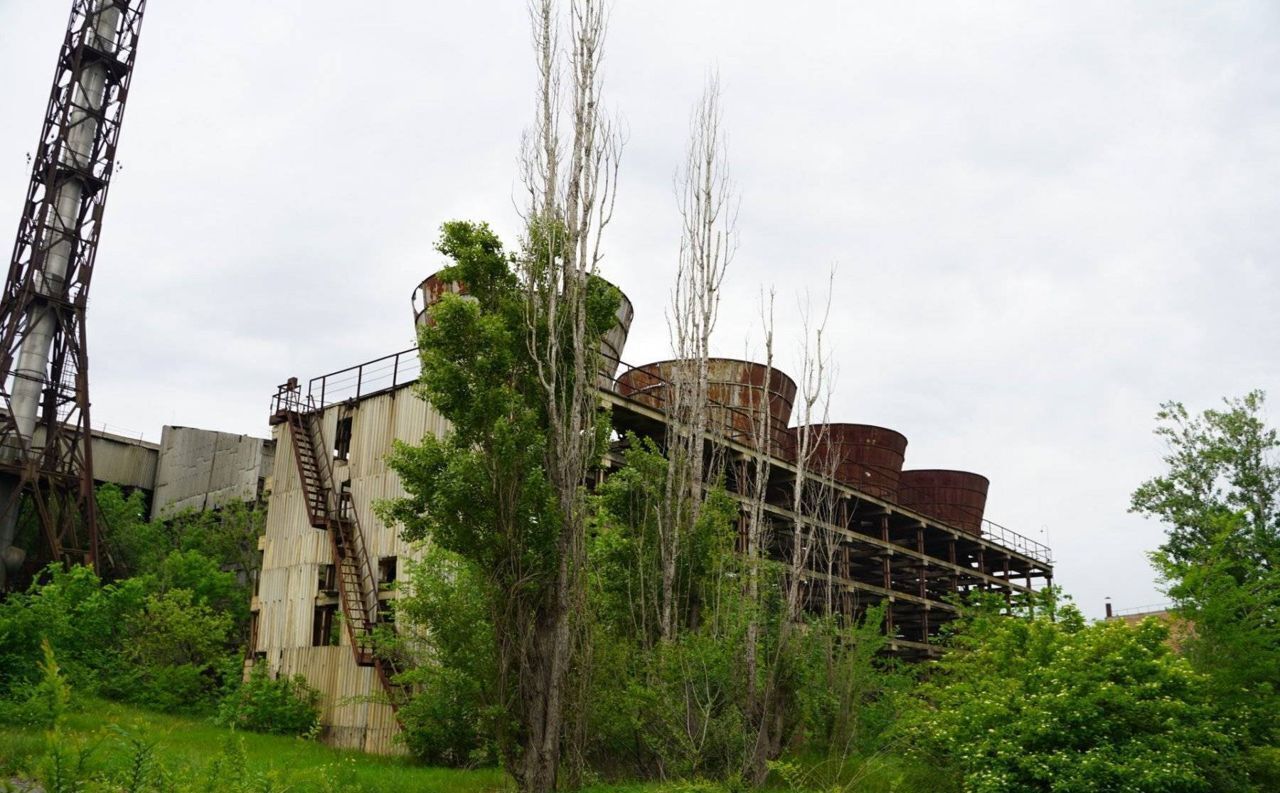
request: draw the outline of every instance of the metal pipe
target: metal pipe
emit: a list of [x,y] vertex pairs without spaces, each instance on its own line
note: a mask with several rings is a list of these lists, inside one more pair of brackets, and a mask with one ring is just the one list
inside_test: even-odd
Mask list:
[[[59,164],[71,169],[72,175],[60,182],[45,223],[46,235],[53,235],[57,240],[49,245],[41,268],[32,274],[37,293],[48,298],[63,298],[84,196],[84,183],[74,172],[92,170],[94,146],[99,130],[98,117],[105,100],[107,73],[105,64],[95,61],[82,67],[79,81],[73,86],[68,131],[58,155]],[[33,443],[40,401],[47,382],[57,318],[48,304],[35,304],[27,315],[27,330],[18,351],[11,402],[13,417],[22,448],[2,450],[11,459],[24,456]],[[112,0],[94,0],[95,19],[85,43],[107,52],[114,52],[118,43],[121,13]],[[0,518],[0,553],[11,546],[16,535],[17,503]],[[12,497],[13,485],[0,488],[0,496]]]
[[[18,355],[12,401],[14,417],[18,433],[27,447],[31,445],[40,400],[47,378],[56,319],[47,305],[33,307],[28,318],[28,332],[23,339]],[[77,231],[84,190],[81,180],[73,176],[61,182],[45,226],[59,238],[49,247],[42,269],[32,274],[38,293],[51,298],[65,294],[65,282],[73,250],[72,237]],[[59,156],[61,163],[73,169],[90,170],[92,163],[94,142],[98,132],[97,116],[105,101],[106,66],[95,61],[82,69],[79,83],[73,87],[69,130]],[[114,51],[117,41],[121,11],[113,4],[103,7],[110,0],[97,0],[92,44],[99,49]],[[5,539],[12,540],[0,534],[0,548],[5,546]]]

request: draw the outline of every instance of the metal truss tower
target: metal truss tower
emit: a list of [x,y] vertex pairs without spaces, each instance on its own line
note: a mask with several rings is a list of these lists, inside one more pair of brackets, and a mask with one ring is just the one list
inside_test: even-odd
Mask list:
[[[90,409],[85,319],[89,289],[146,0],[73,0],[11,261],[0,302],[0,562],[0,586],[22,567],[28,552],[46,549],[50,560],[97,565],[99,557],[98,522],[90,445]],[[20,517],[44,536],[22,549],[14,545]]]

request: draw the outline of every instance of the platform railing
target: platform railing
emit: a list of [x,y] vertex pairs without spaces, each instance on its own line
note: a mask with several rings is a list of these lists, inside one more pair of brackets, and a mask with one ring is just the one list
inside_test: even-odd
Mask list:
[[1031,539],[992,521],[984,519],[982,523],[982,535],[1003,546],[1016,551],[1023,555],[1047,564],[1052,564],[1052,556],[1051,549],[1046,545]]
[[[289,392],[283,386],[275,399],[295,399],[315,411],[331,405],[366,397],[416,382],[422,371],[417,347],[408,349],[315,377],[310,380],[304,395],[299,387]],[[638,368],[601,351],[598,383],[600,389],[637,404],[666,413],[674,383],[649,370],[644,373],[645,384],[639,388],[621,380],[626,374]],[[748,435],[759,434],[759,412],[711,399],[711,404],[720,422],[712,431],[725,437],[752,445],[756,445]],[[992,542],[1047,565],[1053,563],[1050,547],[991,521],[983,520],[982,536]],[[767,419],[768,451],[774,457],[791,462],[796,460],[798,438],[770,415]],[[762,401],[758,410],[768,411],[768,405]],[[755,433],[747,433],[743,427],[756,427]],[[273,404],[273,412],[283,405]]]

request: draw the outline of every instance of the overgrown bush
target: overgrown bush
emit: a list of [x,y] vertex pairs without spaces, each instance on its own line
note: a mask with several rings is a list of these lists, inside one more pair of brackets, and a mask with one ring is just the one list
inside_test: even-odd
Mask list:
[[169,712],[199,709],[212,701],[213,695],[222,685],[218,675],[223,657],[228,651],[228,636],[232,622],[230,615],[216,613],[208,606],[197,601],[191,590],[178,589],[148,596],[142,609],[132,615],[129,621],[128,645],[121,652],[134,663],[129,673],[135,684],[125,699]]
[[429,764],[460,768],[497,763],[497,749],[492,735],[499,715],[493,700],[495,666],[492,651],[493,634],[483,594],[484,582],[461,557],[438,547],[426,548],[422,561],[410,567],[409,584],[397,601],[397,619],[427,627],[432,652],[402,678],[416,691],[410,701],[400,708],[398,716],[403,729],[400,738],[413,756]]
[[[41,644],[47,641],[68,684],[89,695],[99,695],[169,711],[199,711],[213,706],[224,679],[222,672],[225,658],[236,651],[231,636],[233,617],[217,610],[191,589],[169,588],[156,577],[148,576],[105,584],[89,568],[52,566],[25,592],[12,594],[0,604],[0,699],[8,701],[7,711],[29,699],[40,680]],[[197,555],[178,555],[169,585],[181,583],[217,594],[226,577]]]
[[265,664],[254,664],[247,681],[227,695],[219,707],[219,722],[236,728],[257,732],[299,736],[312,736],[317,732],[321,711],[320,707],[321,693],[308,684],[304,676],[271,678]]
[[91,570],[80,566],[66,571],[59,566],[51,566],[44,574],[46,581],[32,585],[26,592],[12,593],[0,603],[0,697],[10,699],[21,698],[22,692],[38,682],[42,642],[47,641],[57,657],[62,673],[73,687],[90,694],[119,687],[115,684],[126,675],[129,664],[120,650],[127,644],[129,619],[141,610],[146,597],[146,582],[132,580],[104,586]]
[[952,648],[919,691],[919,703],[901,730],[905,743],[915,755],[939,769],[939,790],[950,777],[971,793],[1021,793],[1029,791],[1069,791],[1087,793],[1132,790],[1148,793],[1217,793],[1245,789],[1233,761],[1239,740],[1220,716],[1209,692],[1208,681],[1169,649],[1167,628],[1152,619],[1134,627],[1118,621],[1087,625],[1075,607],[1055,603],[1051,592],[1031,599],[1013,618],[991,603],[962,620]]

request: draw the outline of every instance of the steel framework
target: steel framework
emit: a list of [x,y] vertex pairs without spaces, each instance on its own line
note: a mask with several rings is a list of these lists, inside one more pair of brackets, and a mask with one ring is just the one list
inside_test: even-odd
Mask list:
[[0,551],[9,555],[20,508],[33,510],[51,559],[97,565],[99,540],[89,439],[90,409],[85,315],[88,296],[146,0],[75,0],[60,53],[11,262],[0,301],[0,467]]

